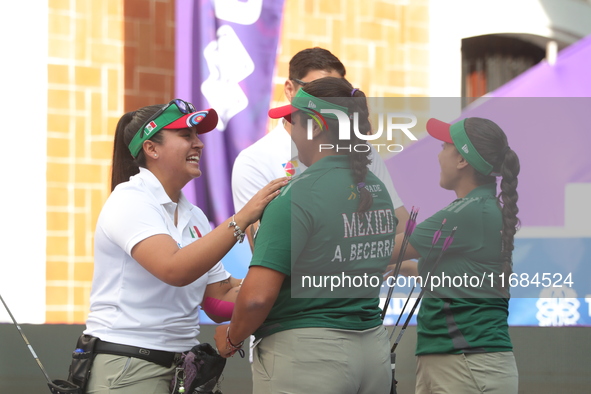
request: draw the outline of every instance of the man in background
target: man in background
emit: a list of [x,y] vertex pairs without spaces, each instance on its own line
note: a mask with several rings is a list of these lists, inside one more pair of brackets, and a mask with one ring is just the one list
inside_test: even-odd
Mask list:
[[[271,181],[280,177],[297,175],[308,168],[298,160],[298,152],[290,137],[291,124],[282,119],[274,129],[249,147],[240,152],[235,161],[232,173],[232,191],[235,210],[239,211],[249,200],[252,196]],[[326,49],[316,47],[302,50],[295,55],[289,62],[289,78],[285,81],[284,90],[286,98],[290,102],[300,88],[307,83],[319,78],[328,77],[344,78],[346,73],[345,67],[339,59]],[[369,170],[373,172],[385,185],[392,199],[395,210],[395,214],[399,221],[397,228],[397,233],[403,232],[409,215],[395,189],[388,171],[383,160],[373,147],[371,147]],[[247,229],[247,234],[251,248],[253,248],[254,236],[259,225],[258,221]]]

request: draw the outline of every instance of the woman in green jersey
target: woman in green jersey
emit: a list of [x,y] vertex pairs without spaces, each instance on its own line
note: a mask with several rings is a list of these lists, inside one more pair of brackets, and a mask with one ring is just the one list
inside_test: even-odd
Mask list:
[[[253,356],[253,393],[293,393],[388,394],[391,383],[391,370],[387,334],[380,318],[379,294],[383,273],[390,260],[397,223],[391,199],[384,185],[367,167],[369,148],[362,136],[371,131],[366,96],[344,79],[326,77],[305,84],[292,99],[291,105],[269,111],[270,117],[286,117],[292,124],[291,136],[298,149],[300,161],[309,167],[293,179],[264,213],[255,242],[250,268],[238,296],[231,323],[216,329],[216,345],[223,356],[230,356],[240,347],[243,340],[254,333],[256,339]],[[341,133],[347,134],[351,137],[339,139]]]
[[[500,127],[488,119],[468,118],[451,125],[431,118],[427,124],[428,134],[444,142],[438,157],[441,170],[440,187],[456,192],[456,200],[417,226],[410,238],[404,259],[419,259],[418,263],[404,260],[401,273],[408,276],[421,275],[426,291],[417,318],[417,394],[434,393],[472,394],[480,392],[506,394],[517,393],[518,375],[507,324],[509,292],[505,287],[512,271],[512,252],[514,248],[514,236],[519,223],[517,216],[517,179],[520,169],[518,155],[509,147],[506,135]],[[434,263],[438,256],[444,239],[454,227],[458,227],[453,242],[434,270]],[[437,244],[432,248],[433,236],[445,220],[443,231]],[[500,192],[497,197],[496,177],[501,177]],[[397,260],[399,250],[395,248],[392,261]]]

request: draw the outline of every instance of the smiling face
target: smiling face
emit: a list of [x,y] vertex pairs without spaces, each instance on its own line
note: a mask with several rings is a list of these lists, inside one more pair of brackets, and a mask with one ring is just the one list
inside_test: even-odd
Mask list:
[[162,183],[169,183],[179,185],[181,189],[187,183],[191,180],[198,177],[202,174],[200,166],[200,161],[204,145],[198,136],[195,126],[191,128],[177,129],[171,130],[165,129],[161,130],[163,137],[161,144],[155,144],[152,149],[150,155],[155,158],[154,163],[155,170],[164,175],[165,179],[160,179]]

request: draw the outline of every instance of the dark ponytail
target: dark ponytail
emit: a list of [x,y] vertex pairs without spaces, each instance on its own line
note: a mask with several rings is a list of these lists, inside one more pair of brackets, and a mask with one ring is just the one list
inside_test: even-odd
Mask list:
[[[503,232],[502,236],[503,248],[503,260],[512,265],[512,253],[514,249],[514,237],[520,225],[520,222],[517,216],[519,210],[517,205],[518,195],[517,191],[518,179],[517,177],[520,171],[520,164],[517,154],[509,148],[505,153],[500,168],[500,173],[502,177],[500,185],[501,192],[498,197],[500,204],[502,204],[503,224]],[[506,275],[511,274],[512,270],[508,270]]]
[[[370,156],[371,148],[367,141],[360,139],[353,131],[354,123],[352,117],[354,113],[358,113],[358,120],[359,132],[363,134],[371,134],[371,125],[369,119],[369,111],[365,94],[358,89],[354,89],[352,85],[344,78],[326,77],[309,82],[302,89],[313,96],[321,98],[326,101],[349,108],[351,131],[350,129],[351,140],[341,141],[338,134],[339,129],[337,120],[330,118],[325,118],[330,133],[331,143],[337,147],[337,152],[347,152],[350,162],[352,175],[355,182],[355,187],[359,193],[360,197],[358,212],[366,212],[373,204],[373,196],[365,187],[365,181],[368,171],[368,166],[371,162]],[[362,146],[363,144],[367,145],[367,149],[352,149],[351,146]],[[303,124],[306,125],[306,117],[301,117]]]
[[[163,105],[155,105],[142,108],[136,111],[129,112],[123,115],[118,122],[116,129],[114,140],[113,157],[111,181],[111,192],[120,183],[128,181],[131,176],[139,173],[139,167],[146,167],[146,159],[142,148],[135,160],[127,147],[141,126],[155,113],[163,107]],[[162,139],[162,134],[158,132],[149,139],[159,144]]]
[[[501,175],[500,192],[497,198],[501,207],[503,224],[502,235],[502,259],[504,263],[503,270],[507,278],[512,272],[512,253],[514,249],[514,237],[520,225],[517,215],[519,211],[517,204],[518,198],[517,188],[518,184],[518,175],[520,171],[520,163],[517,154],[509,147],[506,135],[500,127],[490,120],[481,118],[466,118],[465,123],[466,132],[475,148],[482,157],[493,166],[493,173]],[[476,180],[479,185],[494,182],[496,177],[492,175],[486,176],[476,172]]]

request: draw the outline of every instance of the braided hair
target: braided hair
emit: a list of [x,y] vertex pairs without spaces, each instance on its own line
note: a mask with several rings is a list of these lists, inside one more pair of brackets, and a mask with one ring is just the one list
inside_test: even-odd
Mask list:
[[[151,116],[164,107],[164,105],[153,105],[140,108],[135,111],[129,112],[123,115],[118,122],[116,129],[114,140],[113,157],[111,180],[111,192],[120,183],[128,181],[130,177],[139,173],[139,167],[146,167],[146,157],[142,148],[136,158],[133,158],[128,148],[129,144],[139,129]],[[162,143],[162,135],[159,131],[153,135],[150,139],[156,143]]]
[[479,185],[495,182],[495,175],[501,174],[500,192],[497,198],[501,207],[503,227],[502,232],[502,251],[503,271],[506,277],[512,273],[512,253],[514,249],[514,237],[520,225],[517,215],[519,211],[517,204],[518,198],[517,188],[518,184],[518,175],[520,171],[520,163],[517,154],[509,147],[506,135],[500,127],[491,120],[473,117],[465,119],[465,129],[470,140],[480,155],[493,166],[493,175],[484,175],[475,171],[476,180]]
[[[365,181],[368,171],[368,166],[371,162],[370,156],[371,148],[366,141],[359,138],[353,130],[354,125],[353,114],[357,114],[358,131],[363,134],[371,134],[371,125],[369,119],[369,111],[365,94],[361,90],[355,89],[345,78],[326,77],[309,82],[302,88],[305,92],[329,102],[348,108],[351,120],[350,140],[343,141],[339,139],[339,129],[337,120],[330,118],[326,118],[331,143],[337,147],[337,152],[348,152],[352,175],[360,195],[358,212],[366,212],[371,206],[374,200],[371,194],[365,187]],[[306,124],[307,116],[300,116],[302,124]],[[366,144],[367,148],[358,149],[350,147],[358,147]]]

